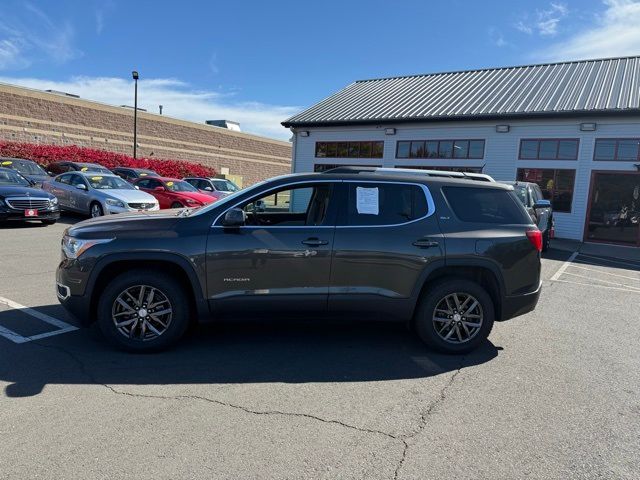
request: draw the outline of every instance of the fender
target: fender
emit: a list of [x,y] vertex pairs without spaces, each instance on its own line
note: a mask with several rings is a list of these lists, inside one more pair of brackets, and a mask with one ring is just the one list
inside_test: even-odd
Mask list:
[[483,257],[467,257],[463,258],[446,258],[446,266],[475,267],[486,268],[493,273],[497,281],[502,299],[506,296],[506,292],[503,275],[499,266],[490,259]]
[[186,274],[189,280],[191,289],[194,295],[197,312],[199,318],[207,318],[210,314],[209,308],[203,290],[204,285],[193,266],[186,258],[178,254],[168,252],[156,251],[137,251],[128,253],[124,252],[109,254],[99,258],[95,264],[88,279],[85,291],[94,292],[94,288],[97,280],[104,269],[114,263],[121,261],[163,261],[174,264],[183,270]]

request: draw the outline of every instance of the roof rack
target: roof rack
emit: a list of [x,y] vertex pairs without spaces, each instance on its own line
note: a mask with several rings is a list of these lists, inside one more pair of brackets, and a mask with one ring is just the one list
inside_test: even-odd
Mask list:
[[324,171],[323,173],[332,173],[336,174],[345,173],[357,174],[362,173],[379,173],[405,175],[417,175],[433,177],[462,179],[487,182],[496,182],[493,178],[487,174],[468,172],[463,172],[440,170],[430,170],[388,167],[374,167],[342,166]]

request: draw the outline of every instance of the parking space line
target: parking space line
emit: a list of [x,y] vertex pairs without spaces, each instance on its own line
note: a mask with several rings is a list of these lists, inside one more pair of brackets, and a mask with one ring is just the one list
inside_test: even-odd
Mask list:
[[578,256],[579,252],[575,251],[561,266],[555,274],[551,277],[551,281],[555,281],[559,280],[560,277],[571,264],[575,259]]
[[[624,261],[613,259],[604,258],[576,252],[580,257],[585,257],[591,259],[596,260],[602,263],[614,263],[623,265],[632,266],[640,268],[640,263],[633,262],[629,261]],[[604,266],[609,266],[607,265],[601,265]]]
[[611,286],[601,285],[596,285],[588,283],[578,282],[567,280],[561,279],[557,279],[556,282],[571,284],[586,286],[599,288],[604,289],[616,290],[621,291],[635,293],[640,293],[638,290],[633,290],[625,288]]
[[48,337],[62,334],[77,330],[79,328],[60,320],[20,304],[4,297],[0,297],[0,303],[5,305],[12,309],[19,310],[24,313],[56,327],[56,330],[26,337],[4,327],[0,326],[0,335],[15,343],[23,343]]
[[604,274],[616,277],[621,278],[632,280],[640,282],[640,278],[633,277],[612,273],[600,270],[588,268],[581,265],[586,265],[601,266],[596,264],[584,263],[578,263],[574,262],[570,267],[601,274]]
[[[623,287],[633,291],[636,291],[640,293],[640,287],[610,281],[594,278],[590,276],[577,274],[569,272],[564,272],[565,275],[567,275],[586,279],[591,280],[595,282],[600,282],[620,287]],[[602,286],[600,285],[592,285],[595,286]]]

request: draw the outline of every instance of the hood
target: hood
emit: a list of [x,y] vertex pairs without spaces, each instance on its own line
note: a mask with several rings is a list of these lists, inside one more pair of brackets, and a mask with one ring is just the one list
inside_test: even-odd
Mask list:
[[43,190],[37,188],[18,186],[19,185],[13,186],[0,185],[0,196],[4,197],[13,196],[26,196],[53,199],[53,195]]
[[169,210],[147,211],[142,212],[122,213],[115,215],[108,215],[89,219],[78,223],[68,228],[64,233],[72,236],[82,238],[109,238],[117,236],[121,236],[131,233],[152,232],[154,236],[162,235],[168,238],[176,236],[173,226],[178,221],[180,210]]
[[197,192],[179,192],[180,196],[184,198],[190,198],[195,200],[204,204],[212,203],[215,199],[214,197],[208,194]]
[[145,192],[135,189],[111,189],[107,190],[95,190],[98,194],[120,200],[126,203],[157,203],[157,199],[153,196]]

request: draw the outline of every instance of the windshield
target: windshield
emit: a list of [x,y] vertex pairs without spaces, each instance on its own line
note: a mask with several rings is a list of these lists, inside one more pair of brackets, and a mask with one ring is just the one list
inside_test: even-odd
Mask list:
[[177,181],[167,181],[165,184],[167,188],[172,191],[181,192],[198,192],[198,189],[194,187],[190,184],[184,181],[180,181],[176,180]]
[[514,191],[516,195],[520,201],[523,205],[527,206],[527,190],[525,186],[519,185],[514,185]]
[[12,168],[24,175],[40,175],[47,176],[46,172],[37,164],[35,162],[27,161],[22,161],[16,160],[14,161],[4,161],[0,162],[2,166],[5,166],[9,168]]
[[85,172],[89,171],[94,172],[106,173],[111,174],[112,172],[105,168],[98,165],[86,164],[79,164],[81,168],[80,167],[80,171]]
[[92,188],[100,190],[113,189],[125,189],[129,190],[132,189],[136,189],[131,184],[123,180],[119,177],[111,176],[93,176],[87,178]]
[[8,170],[0,170],[0,185],[15,185],[28,186],[30,185],[28,181],[18,173]]
[[228,180],[224,179],[218,179],[216,180],[212,180],[212,182],[216,189],[219,190],[235,192],[239,190],[239,187],[232,182]]

